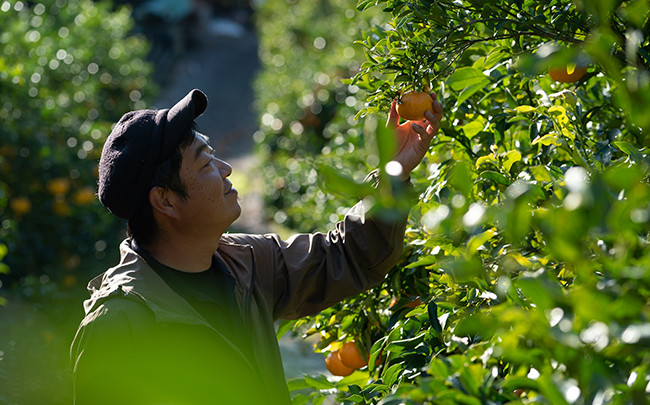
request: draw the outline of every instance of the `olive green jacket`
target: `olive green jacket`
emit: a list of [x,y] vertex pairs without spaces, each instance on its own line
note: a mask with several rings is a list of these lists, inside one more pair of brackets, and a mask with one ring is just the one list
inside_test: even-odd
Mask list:
[[330,233],[300,234],[285,241],[274,235],[227,234],[222,237],[216,254],[236,280],[235,295],[249,338],[253,341],[252,352],[244,353],[239,345],[214,328],[187,302],[163,281],[151,267],[132,249],[128,240],[121,243],[121,263],[91,281],[88,287],[91,297],[84,304],[86,315],[79,327],[71,348],[76,404],[289,404],[290,400],[274,329],[274,319],[293,319],[316,313],[342,300],[378,284],[396,263],[402,249],[406,220],[390,224],[367,218],[362,203],[358,203]]

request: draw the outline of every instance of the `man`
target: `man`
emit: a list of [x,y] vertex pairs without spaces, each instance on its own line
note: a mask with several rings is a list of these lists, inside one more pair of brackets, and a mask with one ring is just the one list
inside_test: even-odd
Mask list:
[[[99,165],[99,200],[115,215],[128,220],[127,238],[121,245],[121,263],[89,282],[90,298],[84,304],[86,314],[71,346],[76,404],[289,404],[290,400],[273,325],[277,318],[296,318],[315,313],[379,283],[397,261],[402,247],[406,218],[394,224],[366,218],[362,202],[353,207],[336,229],[326,234],[299,234],[284,242],[276,235],[227,234],[227,229],[241,213],[236,191],[228,179],[232,167],[216,157],[206,137],[197,131],[194,122],[207,108],[207,96],[195,89],[170,109],[133,111],[124,115],[114,128],[104,146]],[[405,182],[426,153],[430,141],[438,129],[443,109],[433,94],[434,112],[427,112],[425,122],[399,124],[394,102],[388,119],[399,141],[395,160],[401,164]]]

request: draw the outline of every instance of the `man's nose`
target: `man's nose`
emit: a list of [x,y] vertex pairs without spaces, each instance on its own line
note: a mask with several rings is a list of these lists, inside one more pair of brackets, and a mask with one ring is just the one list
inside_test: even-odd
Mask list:
[[226,162],[222,160],[218,159],[219,163],[220,171],[222,174],[224,178],[229,176],[232,172],[232,167]]

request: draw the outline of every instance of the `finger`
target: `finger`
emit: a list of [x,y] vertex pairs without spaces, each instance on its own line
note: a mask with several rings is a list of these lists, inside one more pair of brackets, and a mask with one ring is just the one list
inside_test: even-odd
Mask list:
[[442,114],[443,110],[442,104],[439,101],[435,100],[433,104],[434,112]]
[[[439,120],[441,120],[443,111],[442,104],[438,101],[437,100],[433,102],[433,111],[429,111]],[[425,118],[429,119],[428,118],[425,112]]]
[[440,121],[434,115],[434,119],[429,121],[430,125],[428,126],[427,131],[431,136],[431,137],[435,136],[438,132],[440,128]]
[[440,120],[436,114],[431,111],[426,111],[425,113],[425,117],[426,119],[430,124],[436,122],[440,121]]
[[396,109],[397,100],[396,99],[392,101],[391,106],[388,117],[387,124],[385,125],[395,128],[398,126],[399,122],[399,116]]
[[440,121],[436,115],[430,111],[425,112],[425,118],[426,116],[428,123],[429,121],[429,125],[427,128],[427,132],[432,134],[433,135],[438,132],[440,123]]
[[411,127],[413,131],[420,135],[423,140],[428,144],[432,138],[434,134],[428,132],[421,126],[415,123],[411,123]]

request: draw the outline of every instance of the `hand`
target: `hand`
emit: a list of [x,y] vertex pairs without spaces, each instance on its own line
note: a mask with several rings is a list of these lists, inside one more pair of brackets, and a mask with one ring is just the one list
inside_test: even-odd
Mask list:
[[408,121],[400,125],[399,122],[399,116],[396,109],[396,100],[393,100],[388,118],[387,126],[394,128],[397,143],[397,149],[394,160],[401,164],[402,168],[402,180],[408,179],[410,173],[421,161],[424,157],[428,149],[430,142],[439,129],[440,120],[442,119],[442,105],[437,99],[436,93],[432,93],[431,97],[433,101],[433,111],[426,111],[424,120],[416,121]]

